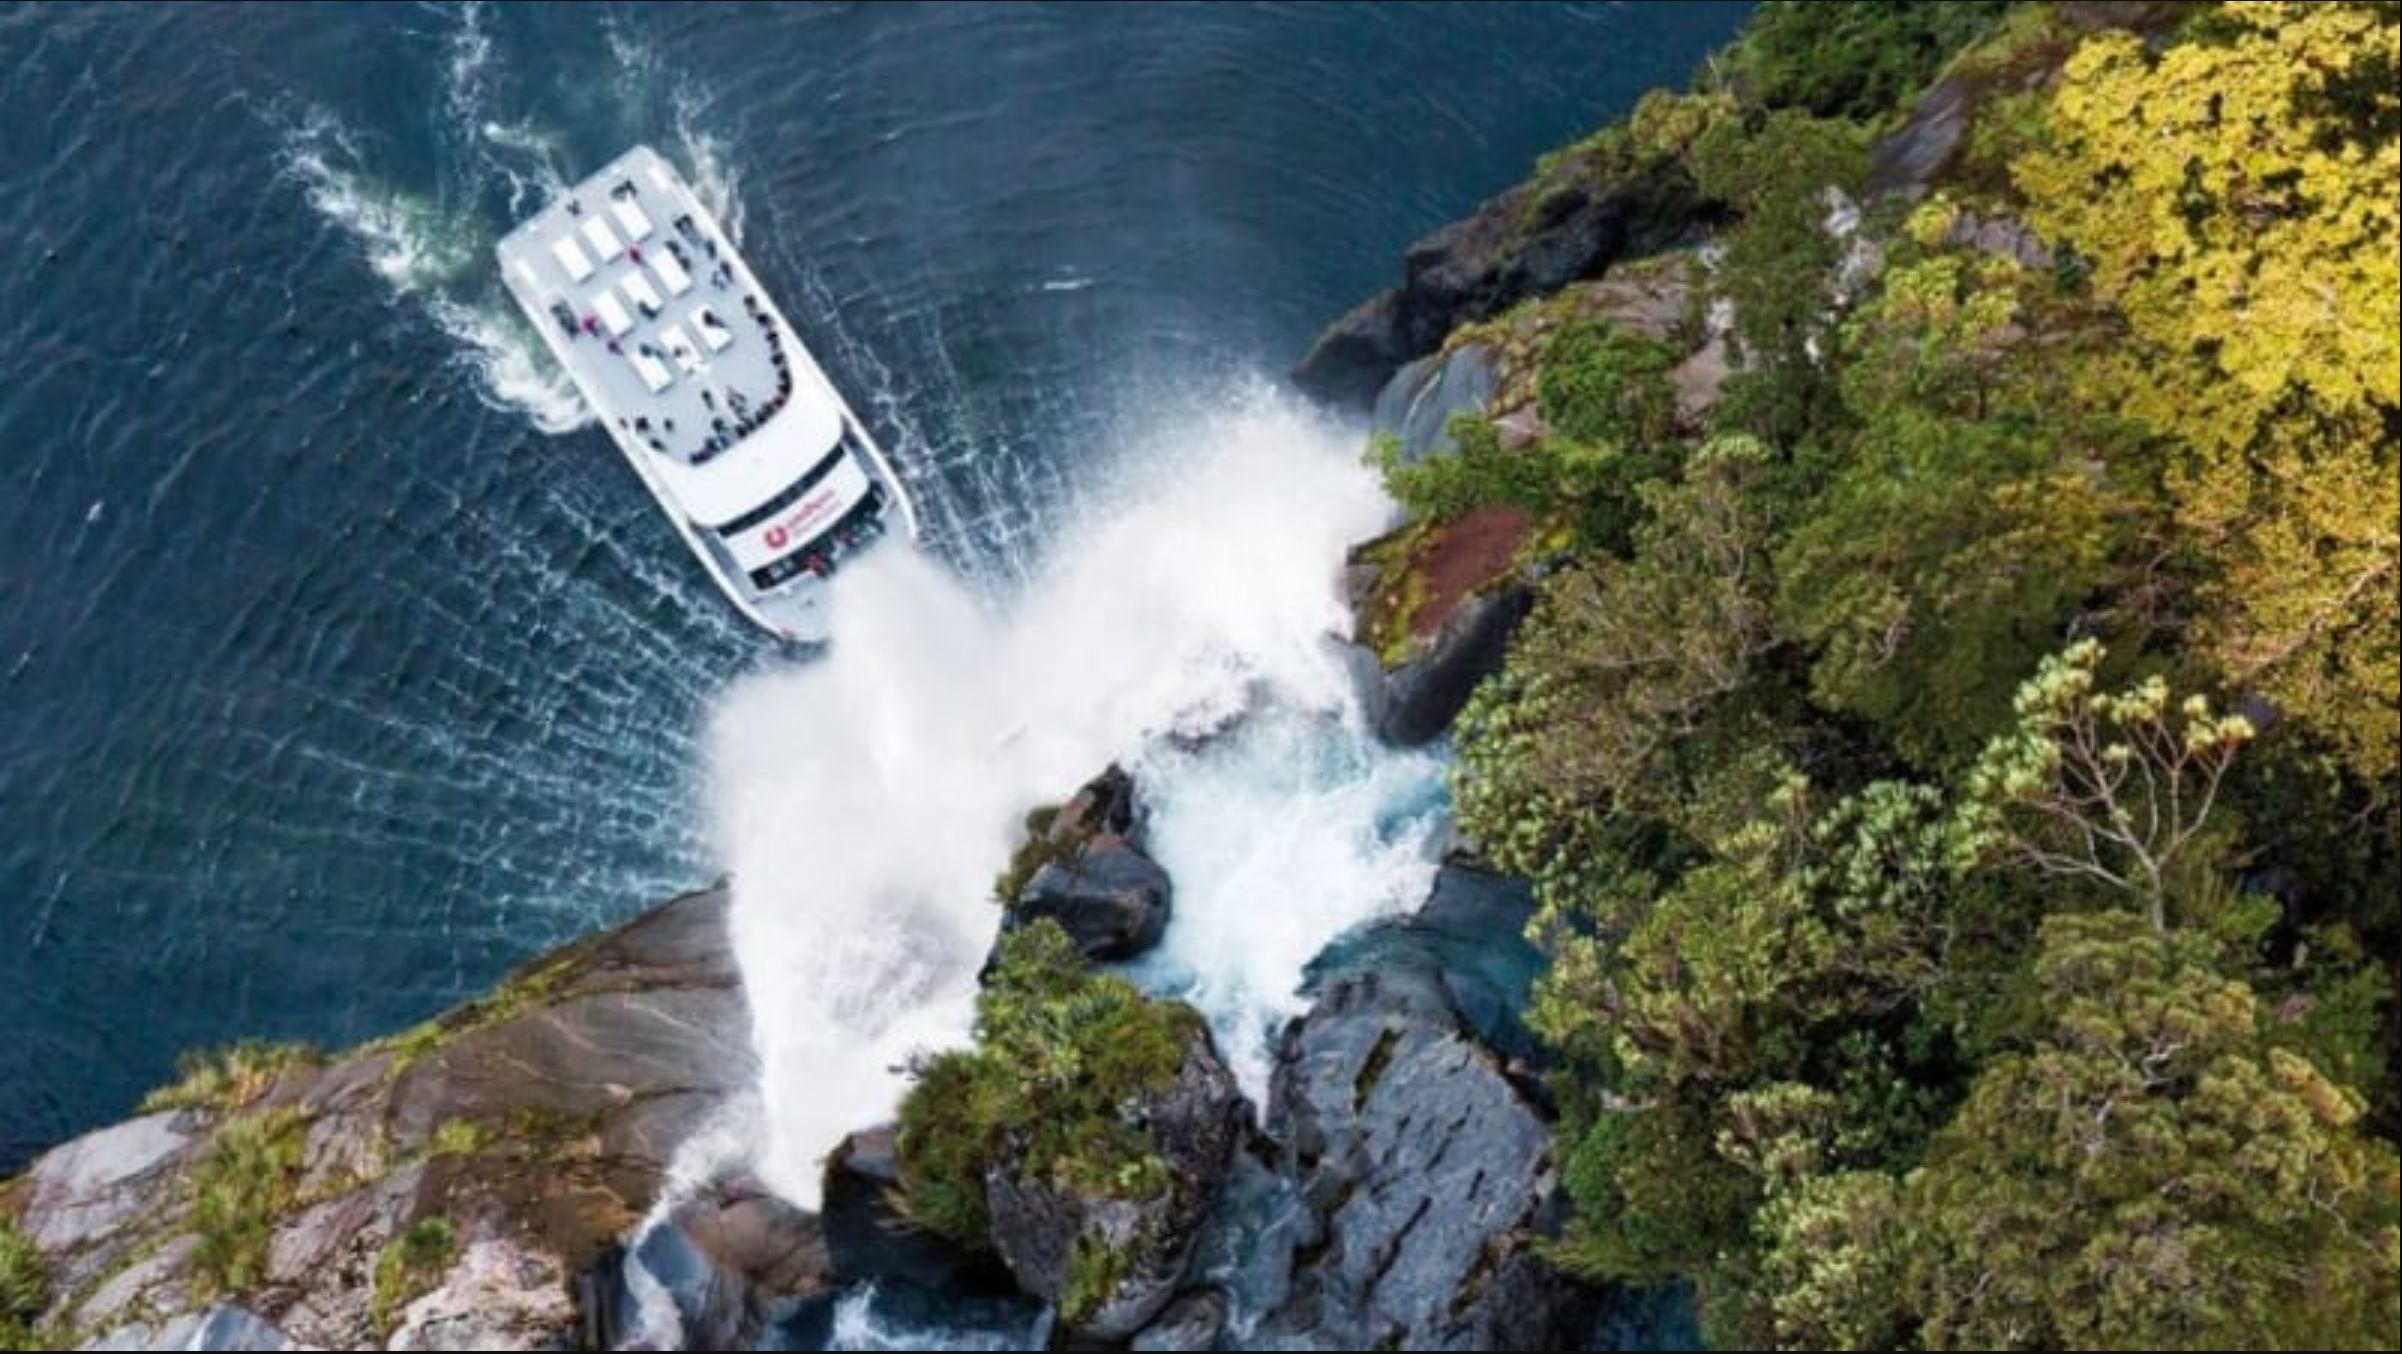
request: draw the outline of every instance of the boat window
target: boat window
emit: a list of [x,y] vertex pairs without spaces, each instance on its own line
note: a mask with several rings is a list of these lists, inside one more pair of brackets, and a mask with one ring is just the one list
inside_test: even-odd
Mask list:
[[819,462],[789,488],[747,513],[717,528],[721,536],[735,536],[762,524],[793,504],[833,473],[847,453],[847,437],[841,441]]

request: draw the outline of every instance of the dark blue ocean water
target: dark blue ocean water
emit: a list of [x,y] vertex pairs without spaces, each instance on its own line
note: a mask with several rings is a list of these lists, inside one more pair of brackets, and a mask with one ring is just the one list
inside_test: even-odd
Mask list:
[[1323,322],[1393,276],[1404,244],[1522,175],[1534,156],[1686,72],[1740,20],[1743,4],[510,6],[28,4],[0,8],[0,1011],[0,1166],[120,1113],[188,1047],[253,1035],[349,1041],[422,1017],[535,951],[713,875],[699,836],[695,739],[712,692],[765,655],[720,605],[599,432],[544,432],[578,411],[547,384],[490,271],[490,244],[554,185],[640,138],[676,157],[737,217],[751,262],[914,476],[945,560],[999,590],[1050,548],[1051,512],[1146,404],[1289,363]]

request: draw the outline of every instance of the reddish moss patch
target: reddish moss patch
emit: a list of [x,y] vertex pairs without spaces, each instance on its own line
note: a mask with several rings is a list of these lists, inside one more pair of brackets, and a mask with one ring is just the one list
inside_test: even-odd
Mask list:
[[1410,633],[1417,639],[1430,639],[1463,600],[1480,592],[1512,570],[1534,527],[1533,517],[1524,510],[1510,505],[1479,507],[1450,522],[1434,526],[1410,563],[1422,582],[1423,600],[1410,619]]

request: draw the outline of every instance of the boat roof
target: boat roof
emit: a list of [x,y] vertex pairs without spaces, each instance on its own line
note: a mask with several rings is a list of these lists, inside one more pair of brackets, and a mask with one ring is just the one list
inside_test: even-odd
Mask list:
[[714,219],[662,156],[640,145],[616,159],[506,236],[496,247],[505,280],[537,322],[555,327],[552,345],[597,413],[634,455],[640,455],[690,517],[712,527],[734,520],[788,487],[839,440],[843,419],[841,402],[791,335]]

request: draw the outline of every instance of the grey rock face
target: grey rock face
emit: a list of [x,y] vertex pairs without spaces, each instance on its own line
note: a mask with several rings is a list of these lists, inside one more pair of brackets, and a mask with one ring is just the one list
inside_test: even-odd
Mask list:
[[[294,1064],[247,1105],[190,1109],[132,1120],[60,1146],[35,1163],[15,1200],[20,1224],[50,1261],[54,1302],[44,1321],[87,1329],[129,1328],[136,1315],[152,1340],[166,1324],[204,1320],[191,1301],[199,1229],[189,1186],[231,1124],[272,1136],[295,1163],[287,1178],[261,1186],[261,1207],[273,1210],[260,1282],[242,1298],[248,1312],[303,1345],[345,1348],[383,1343],[372,1306],[379,1260],[415,1223],[445,1224],[458,1252],[419,1279],[432,1306],[390,1314],[395,1348],[537,1348],[573,1341],[577,1323],[567,1286],[641,1220],[659,1194],[676,1148],[695,1128],[753,1085],[747,1011],[724,931],[725,893],[691,894],[616,930],[569,945],[513,974],[496,992],[420,1029],[318,1065]],[[757,1210],[726,1209],[718,1235],[737,1235]]]
[[1385,965],[1348,969],[1323,981],[1312,1010],[1287,1028],[1275,1071],[1267,1126],[1316,1229],[1297,1246],[1290,1292],[1259,1324],[1263,1343],[1315,1348],[1467,1349],[1537,1347],[1507,1341],[1575,1325],[1590,1296],[1539,1265],[1525,1243],[1550,1224],[1556,1190],[1550,1128],[1491,1053],[1464,1030],[1441,965],[1394,949]]
[[1122,1199],[1033,1177],[1006,1158],[988,1170],[985,1179],[994,1242],[1002,1260],[1024,1291],[1056,1305],[1069,1293],[1079,1248],[1112,1256],[1115,1281],[1086,1311],[1063,1314],[1063,1323],[1076,1338],[1121,1341],[1143,1327],[1170,1301],[1183,1277],[1201,1226],[1223,1185],[1243,1123],[1243,1102],[1231,1075],[1204,1034],[1194,1036],[1176,1081],[1164,1092],[1128,1109],[1130,1121],[1148,1129],[1168,1169],[1171,1188],[1145,1199]]
[[115,1329],[82,1348],[92,1350],[191,1351],[280,1351],[300,1348],[285,1333],[244,1307],[222,1302],[202,1312],[181,1315],[156,1324],[137,1323]]
[[1045,834],[1061,858],[1041,866],[1012,900],[1003,920],[1004,934],[1043,919],[1059,924],[1089,960],[1108,963],[1130,959],[1157,945],[1173,912],[1172,879],[1141,849],[1141,811],[1132,779],[1122,768],[1112,765],[1065,802]]
[[1372,413],[1372,431],[1397,438],[1404,461],[1414,462],[1432,454],[1444,454],[1457,450],[1447,426],[1457,413],[1483,413],[1498,387],[1496,354],[1482,343],[1465,343],[1447,353],[1418,358],[1403,365],[1377,394]]
[[1385,741],[1401,747],[1419,746],[1444,734],[1479,684],[1502,668],[1511,635],[1532,608],[1533,590],[1525,585],[1513,585],[1463,599],[1444,620],[1418,656],[1389,670],[1381,670],[1366,699],[1371,724]]
[[1547,295],[1576,280],[1599,276],[1614,262],[1659,252],[1690,236],[1707,209],[1682,171],[1665,171],[1605,185],[1559,184],[1539,197],[1525,184],[1418,242],[1406,254],[1402,284],[1366,301],[1327,329],[1291,375],[1301,390],[1329,403],[1366,408],[1403,364],[1434,351],[1458,325],[1492,316],[1529,297]]

